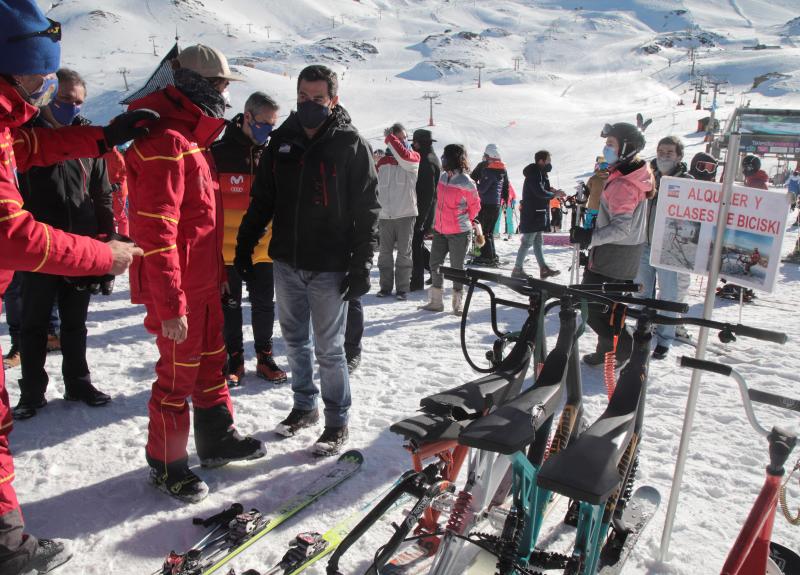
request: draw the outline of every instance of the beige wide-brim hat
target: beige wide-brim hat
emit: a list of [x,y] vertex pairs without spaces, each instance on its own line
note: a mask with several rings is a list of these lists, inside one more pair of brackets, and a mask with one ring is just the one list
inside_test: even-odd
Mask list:
[[206,78],[222,78],[232,81],[243,81],[245,77],[237,73],[231,71],[226,58],[224,54],[215,48],[200,44],[197,44],[186,48],[180,52],[177,59],[181,67],[191,70]]

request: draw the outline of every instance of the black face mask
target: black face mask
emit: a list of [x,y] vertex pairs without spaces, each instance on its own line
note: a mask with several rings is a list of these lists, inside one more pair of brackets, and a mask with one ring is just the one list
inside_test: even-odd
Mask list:
[[309,129],[315,129],[322,125],[331,113],[331,109],[324,105],[317,103],[312,100],[308,100],[297,104],[297,109],[296,113],[299,121],[304,128]]
[[544,169],[545,173],[547,173],[551,172],[552,168],[552,164],[548,163],[544,165]]

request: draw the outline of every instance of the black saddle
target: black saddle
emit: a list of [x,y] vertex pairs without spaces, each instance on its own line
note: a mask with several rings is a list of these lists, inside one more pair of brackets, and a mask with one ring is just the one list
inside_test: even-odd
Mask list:
[[541,487],[590,504],[602,504],[619,486],[622,480],[618,468],[621,459],[637,426],[641,424],[640,402],[644,403],[647,377],[647,366],[651,334],[637,337],[629,362],[620,374],[617,386],[607,408],[595,422],[565,449],[549,457],[542,465],[538,473],[537,484]]
[[524,341],[520,341],[514,347],[511,352],[500,364],[497,371],[475,380],[436,394],[423,398],[419,403],[425,413],[449,416],[458,421],[473,419],[479,417],[488,410],[505,402],[509,398],[518,394],[528,369],[532,352],[531,346]]
[[542,370],[534,386],[489,414],[470,423],[459,436],[459,443],[480,449],[505,454],[511,454],[522,450],[533,441],[536,431],[554,412],[560,403],[564,388],[562,383],[567,371],[568,354],[556,347],[547,357]]

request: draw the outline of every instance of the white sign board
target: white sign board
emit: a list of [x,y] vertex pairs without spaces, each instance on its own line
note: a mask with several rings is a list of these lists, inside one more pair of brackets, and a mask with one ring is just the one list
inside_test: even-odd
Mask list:
[[[716,223],[722,191],[722,183],[670,177],[663,177],[660,183],[655,221],[651,244],[651,266],[707,276],[716,232]],[[723,243],[720,276],[736,284],[769,292],[773,290],[780,261],[782,243],[788,210],[788,198],[786,193],[763,190],[734,185]]]

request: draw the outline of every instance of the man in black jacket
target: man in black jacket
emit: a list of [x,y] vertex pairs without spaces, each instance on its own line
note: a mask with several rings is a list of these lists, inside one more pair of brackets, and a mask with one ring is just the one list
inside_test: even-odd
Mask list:
[[252,259],[253,249],[268,223],[273,222],[269,254],[273,260],[278,314],[292,377],[295,406],[275,431],[287,437],[316,424],[319,418],[317,401],[320,391],[313,381],[313,357],[310,327],[313,323],[313,346],[319,366],[322,398],[324,403],[325,429],[312,449],[317,456],[337,454],[348,437],[348,412],[351,402],[344,346],[344,335],[348,301],[364,295],[370,288],[370,271],[376,243],[379,208],[377,197],[377,176],[370,146],[352,125],[348,114],[338,103],[338,77],[325,66],[311,65],[300,72],[297,88],[297,110],[274,132],[261,160],[251,194],[251,202],[239,228],[235,261],[236,270],[246,280],[253,268]]
[[[61,319],[62,370],[66,400],[82,401],[91,406],[107,404],[111,397],[93,387],[86,357],[86,323],[90,295],[102,289],[99,278],[69,278],[34,272],[24,272],[22,285],[21,358],[22,377],[20,381],[21,397],[13,412],[15,419],[25,419],[36,415],[36,410],[46,405],[45,393],[48,381],[45,365],[50,317],[53,301],[57,302]],[[114,225],[111,190],[104,160],[87,158],[60,162],[50,166],[32,169],[18,175],[25,208],[38,220],[70,233],[100,238],[110,237],[114,232]],[[86,96],[85,83],[78,73],[67,69],[57,71],[59,86],[55,98],[33,121],[33,126],[54,128],[89,123],[77,114]],[[102,285],[103,294],[110,294],[114,280],[107,280]]]
[[565,192],[558,190],[552,189],[547,175],[552,169],[550,152],[541,149],[534,156],[534,162],[525,167],[523,173],[525,177],[520,217],[520,224],[519,229],[522,235],[520,246],[512,273],[512,277],[526,277],[523,265],[529,249],[533,246],[535,257],[539,266],[541,280],[557,275],[561,272],[553,269],[545,264],[542,248],[543,244],[542,233],[550,229],[550,200],[555,197],[565,197]]
[[424,129],[419,129],[414,132],[412,139],[412,146],[420,155],[420,160],[416,185],[416,191],[418,214],[412,239],[412,272],[409,291],[424,290],[424,271],[429,268],[428,264],[430,253],[424,248],[423,241],[425,236],[431,232],[436,206],[436,191],[441,171],[441,163],[432,146],[433,141],[431,131]]

